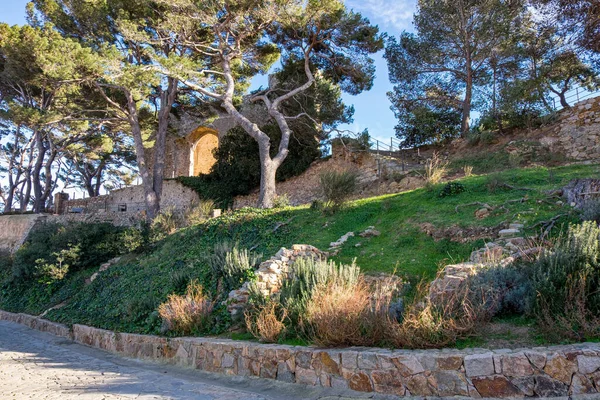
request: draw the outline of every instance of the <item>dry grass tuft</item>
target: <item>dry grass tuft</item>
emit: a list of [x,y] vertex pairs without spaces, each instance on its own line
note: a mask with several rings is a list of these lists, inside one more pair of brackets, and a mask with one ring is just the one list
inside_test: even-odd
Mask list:
[[283,310],[278,314],[278,304],[270,299],[264,304],[260,305],[251,311],[246,311],[244,315],[247,329],[253,336],[264,342],[268,342],[273,343],[277,342],[285,330],[285,325],[283,322],[287,316],[287,312]]
[[471,177],[473,174],[473,166],[469,165],[465,165],[463,168],[463,171],[466,178]]
[[443,178],[447,173],[448,169],[448,162],[441,159],[438,153],[434,152],[431,158],[426,161],[425,168],[425,175],[426,183],[431,185],[435,184],[440,183]]
[[186,335],[199,331],[205,328],[207,324],[214,305],[207,297],[204,293],[201,285],[195,280],[188,285],[186,294],[182,296],[174,294],[169,295],[168,300],[159,306],[158,312],[163,321],[163,325],[166,330],[175,332]]

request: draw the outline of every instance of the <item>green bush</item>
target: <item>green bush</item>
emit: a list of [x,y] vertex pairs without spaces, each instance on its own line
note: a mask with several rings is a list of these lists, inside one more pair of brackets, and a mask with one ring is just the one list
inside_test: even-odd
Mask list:
[[541,256],[534,266],[533,285],[533,291],[536,295],[533,312],[541,324],[549,334],[581,340],[591,337],[597,337],[600,333],[600,248],[599,243],[600,229],[595,222],[588,221],[578,225],[571,225],[566,235],[559,239],[553,250]]
[[461,193],[465,191],[465,189],[464,185],[459,182],[448,182],[443,188],[440,192],[438,197],[444,197],[453,196]]
[[596,223],[600,223],[600,200],[596,199],[592,200],[589,200],[584,203],[581,209],[581,217],[583,221],[595,221]]
[[[34,278],[48,278],[64,276],[68,273],[99,265],[124,252],[123,239],[122,234],[124,230],[107,223],[74,223],[63,225],[52,223],[45,223],[40,225],[30,233],[24,245],[16,252],[12,268],[13,276],[19,280],[26,280]],[[67,271],[63,271],[67,265]]]
[[290,205],[290,200],[288,195],[286,194],[282,194],[284,195],[278,195],[274,200],[273,204],[273,208],[282,208],[289,207]]
[[238,245],[227,242],[220,242],[215,244],[213,253],[206,258],[211,268],[214,276],[222,282],[223,286],[223,292],[228,294],[230,290],[238,289],[245,282],[254,278],[254,271],[260,263],[262,258],[262,254],[257,254],[246,249],[240,249]]
[[503,315],[524,314],[530,312],[533,299],[533,292],[531,280],[531,269],[529,265],[520,265],[511,264],[506,266],[495,266],[480,270],[477,274],[470,277],[468,283],[470,291],[469,298],[473,304],[485,304],[485,308],[489,312],[491,316]]
[[13,258],[10,252],[6,250],[0,250],[0,283],[7,279],[11,276],[12,272]]
[[211,217],[211,213],[215,208],[215,202],[212,200],[202,200],[195,204],[187,211],[185,216],[186,224],[189,225],[196,225],[201,223],[205,221]]
[[333,210],[339,209],[356,191],[358,184],[358,175],[356,171],[352,170],[346,170],[341,172],[333,171],[327,171],[320,174],[320,188],[326,200],[330,205]]

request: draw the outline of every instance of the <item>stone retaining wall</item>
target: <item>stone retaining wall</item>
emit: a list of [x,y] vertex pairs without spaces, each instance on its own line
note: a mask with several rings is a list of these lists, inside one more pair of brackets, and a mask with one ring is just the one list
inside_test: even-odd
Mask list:
[[31,316],[0,311],[0,319],[20,323],[36,329],[71,339],[77,342],[129,357],[151,360],[233,376],[251,376],[313,386],[347,388],[364,392],[376,392],[395,395],[492,397],[551,397],[595,393],[600,389],[600,344],[594,343],[515,350],[453,349],[416,351],[361,348],[333,349],[280,345],[273,345],[209,338],[170,338],[114,332],[75,324],[70,331],[66,326]]

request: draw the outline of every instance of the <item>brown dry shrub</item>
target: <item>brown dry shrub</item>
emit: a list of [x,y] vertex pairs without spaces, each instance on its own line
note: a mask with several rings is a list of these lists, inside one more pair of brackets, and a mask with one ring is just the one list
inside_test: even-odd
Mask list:
[[195,280],[189,283],[185,296],[173,294],[168,296],[168,300],[159,306],[158,312],[163,322],[163,326],[166,330],[176,332],[185,335],[200,331],[206,328],[214,305],[203,292],[203,287]]
[[350,284],[345,285],[338,282],[333,282],[317,287],[307,304],[306,313],[303,319],[303,329],[315,344],[322,346],[372,346],[384,344],[390,317],[388,312],[394,285],[384,282],[377,284],[373,291],[364,280],[360,279]]
[[[401,323],[388,320],[387,332],[389,340],[394,347],[403,348],[437,348],[455,343],[457,339],[468,337],[473,335],[480,324],[489,321],[491,305],[495,302],[495,292],[487,288],[473,288],[466,282],[457,289],[437,296],[433,299],[428,297],[429,287],[423,282],[418,286],[415,300],[406,309]],[[473,295],[475,290],[487,292]]]
[[264,342],[268,342],[273,343],[277,342],[285,330],[285,325],[283,322],[287,316],[286,310],[281,310],[278,313],[278,304],[274,301],[270,299],[263,304],[257,305],[252,309],[244,312],[246,327],[253,336]]

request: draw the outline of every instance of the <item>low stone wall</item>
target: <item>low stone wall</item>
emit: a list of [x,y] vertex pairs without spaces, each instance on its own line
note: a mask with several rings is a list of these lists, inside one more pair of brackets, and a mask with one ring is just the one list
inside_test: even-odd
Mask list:
[[0,311],[0,319],[19,323],[91,346],[128,357],[151,360],[233,376],[251,376],[313,386],[344,388],[365,392],[375,392],[400,396],[467,396],[472,398],[489,397],[551,397],[595,393],[600,389],[600,344],[594,343],[515,350],[453,349],[416,351],[363,348],[333,349],[280,345],[266,345],[257,343],[208,338],[170,338],[114,332],[75,324],[70,331],[66,326],[27,315]]

